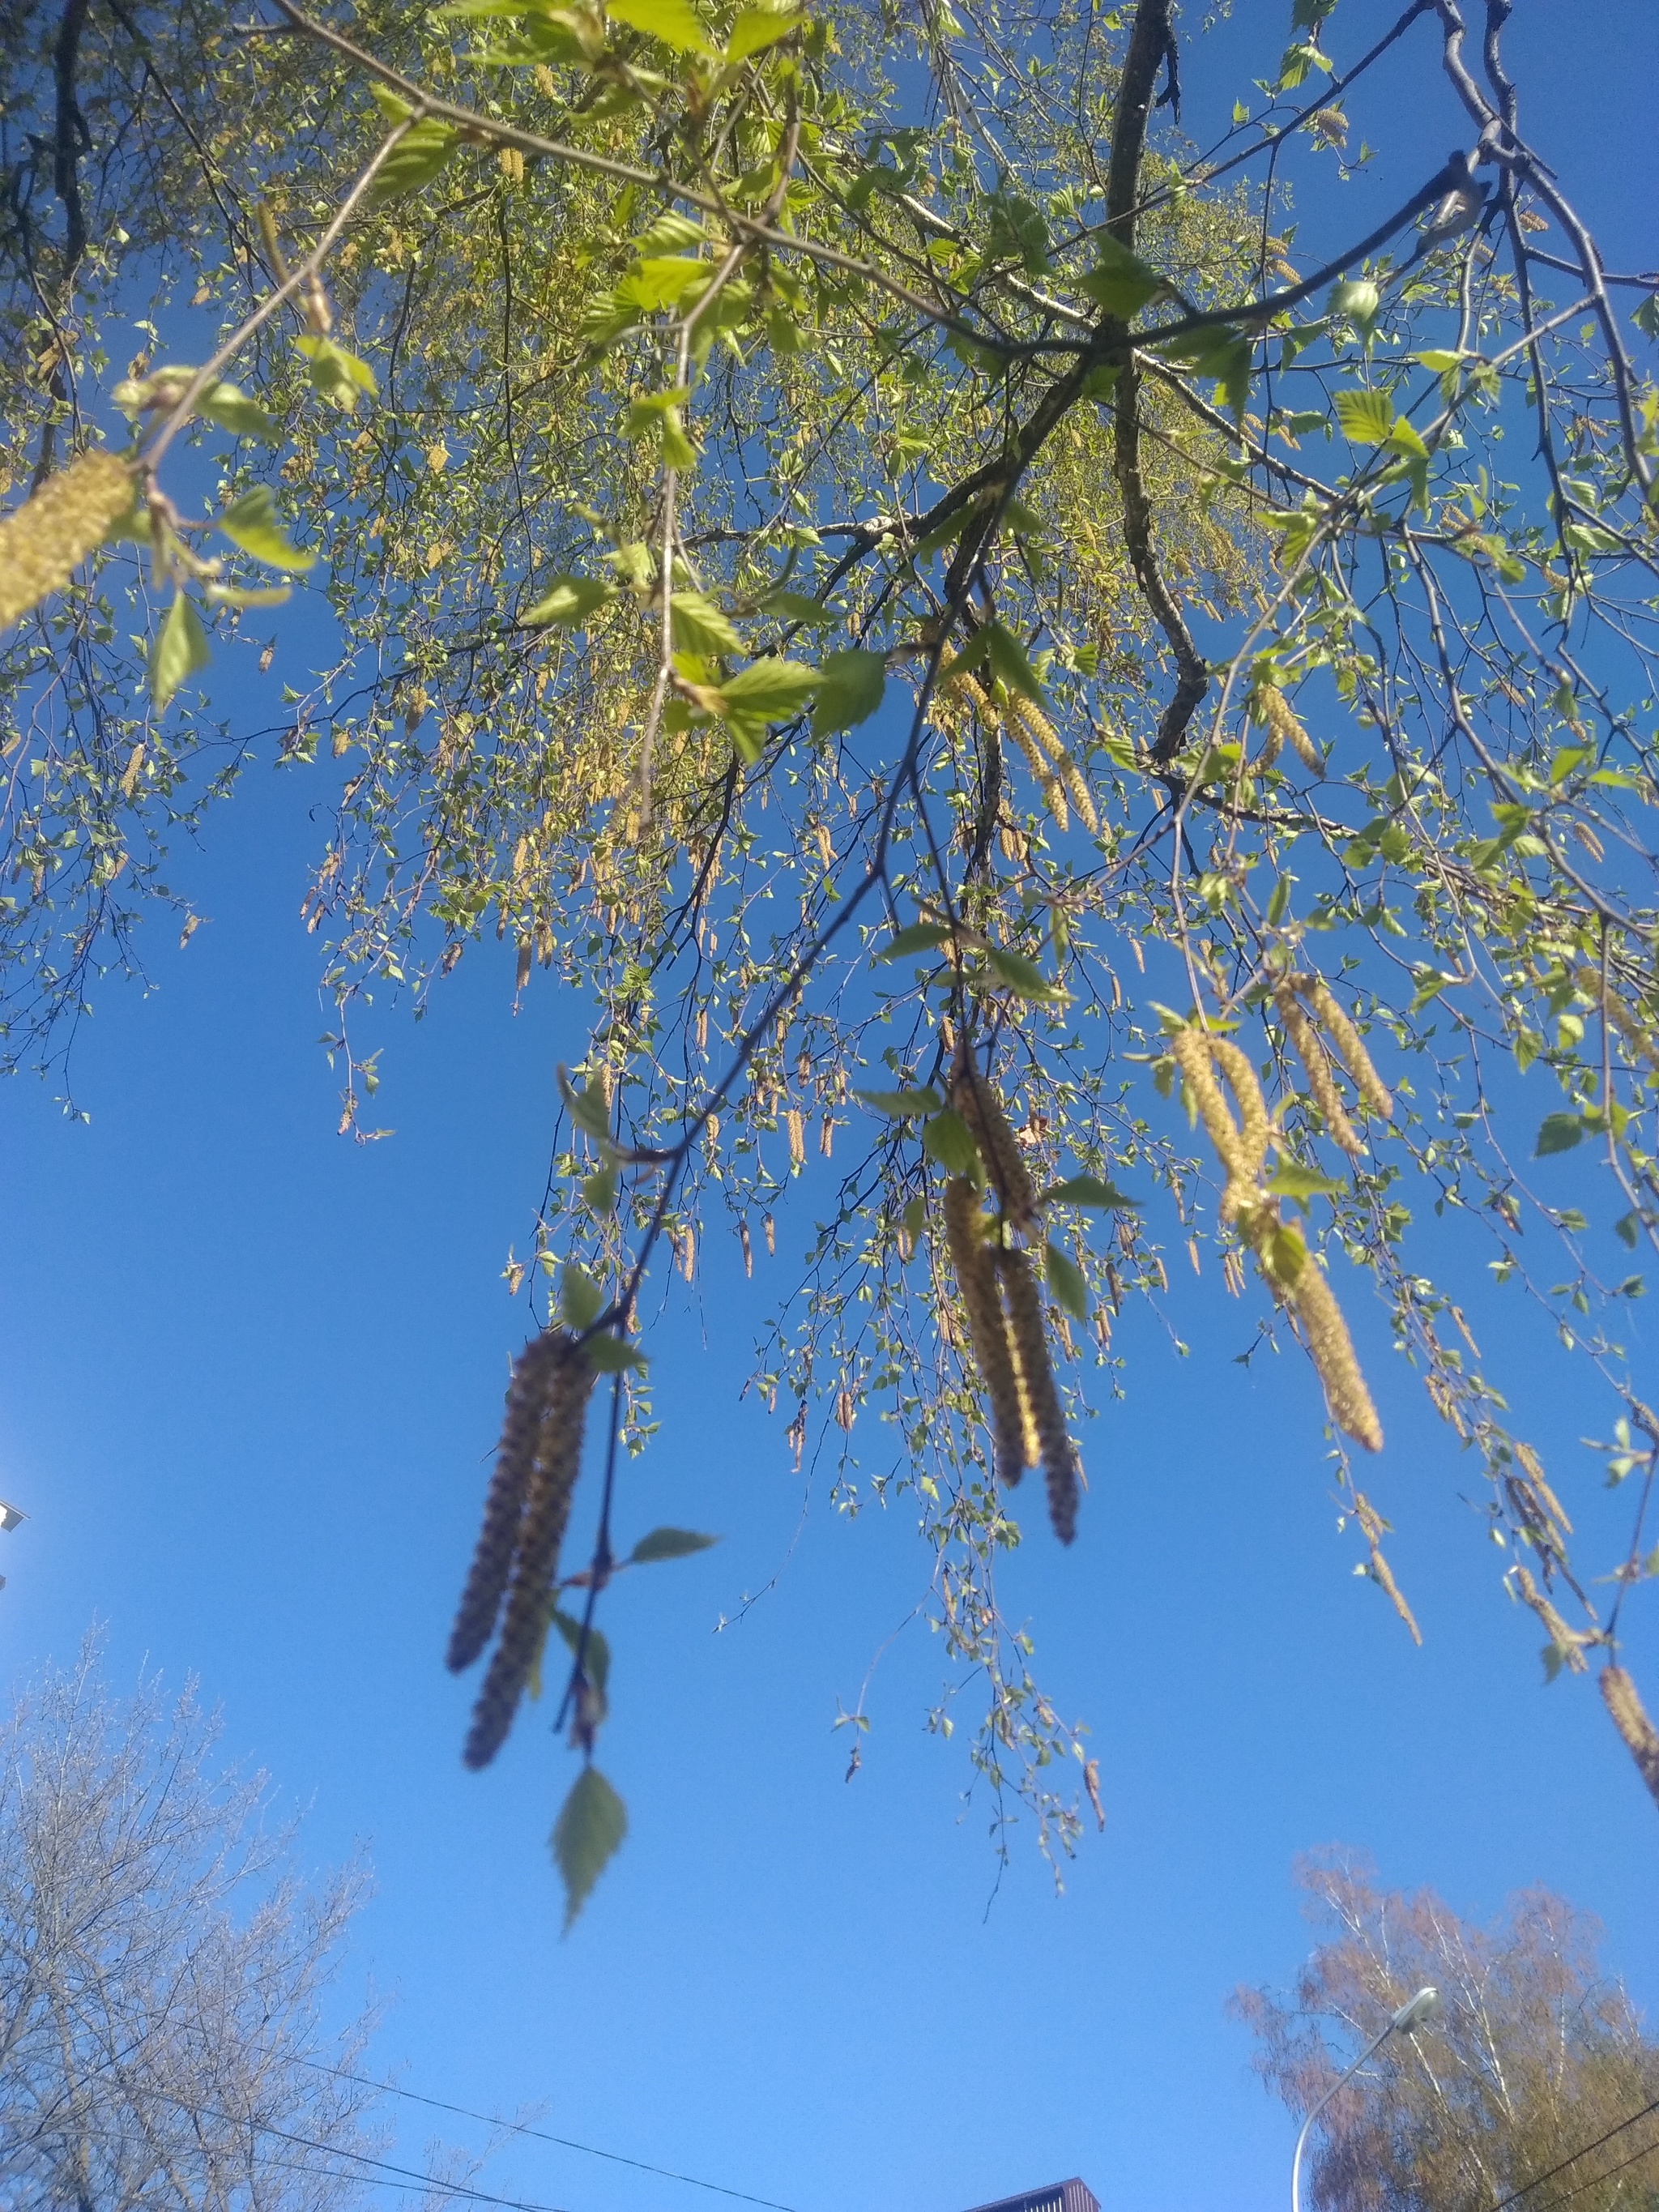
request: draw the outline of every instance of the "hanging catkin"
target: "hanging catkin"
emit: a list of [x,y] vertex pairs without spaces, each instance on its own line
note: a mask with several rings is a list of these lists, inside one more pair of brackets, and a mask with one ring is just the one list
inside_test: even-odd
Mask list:
[[1289,1296],[1303,1323],[1312,1358],[1325,1389],[1333,1417],[1342,1431],[1369,1451],[1379,1451],[1384,1440],[1382,1427],[1363,1376],[1340,1305],[1313,1254],[1309,1252],[1289,1289]]
[[1602,1669],[1600,1680],[1601,1693],[1615,1727],[1628,1747],[1651,1795],[1659,1803],[1659,1734],[1647,1715],[1633,1681],[1623,1668],[1610,1664]]
[[1071,1544],[1075,1535],[1079,1492],[1076,1454],[1069,1436],[1048,1352],[1042,1316],[1041,1290],[1028,1254],[1006,1248],[995,1254],[996,1266],[1006,1301],[1009,1334],[1017,1355],[1021,1379],[1029,1393],[1053,1528],[1061,1543]]
[[114,453],[101,450],[87,453],[47,480],[35,495],[0,522],[0,629],[9,625],[68,583],[75,568],[105,541],[112,526],[132,505],[134,483],[130,470]]
[[475,1770],[488,1765],[504,1741],[547,1630],[548,1603],[580,1459],[586,1408],[595,1374],[576,1339],[560,1330],[550,1352],[540,1421],[501,1637],[477,1698],[463,1753],[464,1764]]
[[997,1192],[1006,1221],[1023,1233],[1034,1231],[1037,1218],[1035,1189],[1007,1116],[990,1079],[978,1068],[971,1054],[964,1050],[951,1080],[951,1104],[969,1127]]
[[1357,1027],[1336,1000],[1322,976],[1297,979],[1310,995],[1314,1012],[1323,1025],[1367,1107],[1382,1120],[1392,1117],[1392,1096],[1379,1077]]
[[549,1331],[525,1347],[515,1364],[508,1388],[495,1468],[487,1494],[482,1529],[450,1638],[446,1662],[451,1671],[461,1672],[477,1658],[493,1634],[517,1547],[524,1501],[532,1469],[544,1401],[559,1342],[558,1334]]
[[967,1314],[970,1346],[992,1408],[995,1469],[1000,1480],[1012,1486],[1020,1480],[1026,1463],[1025,1433],[1021,1396],[1011,1353],[1007,1328],[998,1290],[994,1258],[983,1234],[984,1222],[977,1190],[969,1178],[953,1177],[945,1184],[944,1211],[948,1247]]
[[1331,1139],[1345,1152],[1354,1157],[1364,1152],[1363,1143],[1349,1118],[1337,1089],[1323,1046],[1310,1018],[1296,995],[1295,979],[1284,979],[1274,987],[1274,1003],[1282,1024],[1306,1072],[1310,1091],[1325,1120]]

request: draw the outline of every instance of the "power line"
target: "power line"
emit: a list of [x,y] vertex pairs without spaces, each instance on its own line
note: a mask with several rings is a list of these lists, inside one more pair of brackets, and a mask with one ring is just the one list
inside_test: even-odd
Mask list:
[[569,2139],[520,2123],[501,2118],[313,2060],[304,2058],[302,2064],[342,2079],[495,2127],[508,2130],[542,2142],[572,2149],[766,2209],[766,2212],[794,2212],[794,2209],[728,2187]]
[[[1613,2126],[1599,2137],[1581,2147],[1555,2166],[1518,2186],[1488,2209],[1488,2212],[1504,2212],[1526,2195],[1567,2169],[1572,2164],[1656,2112],[1659,2112],[1659,2097]],[[1566,2202],[1566,2197],[1552,2200],[1553,2204]],[[1576,2190],[1567,2192],[1567,2197],[1577,2193]],[[1646,2152],[1638,2152],[1636,2157],[1645,2155]]]
[[1588,2189],[1609,2180],[1615,2175],[1659,2148],[1659,2143],[1653,2143],[1641,2148],[1612,2167],[1549,2201],[1540,2212],[1554,2212],[1554,2208],[1565,2203],[1573,2197]]

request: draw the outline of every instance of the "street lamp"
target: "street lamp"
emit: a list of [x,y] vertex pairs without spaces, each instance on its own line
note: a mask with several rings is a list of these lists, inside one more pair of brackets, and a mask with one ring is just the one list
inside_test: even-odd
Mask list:
[[1396,2033],[1408,2036],[1439,2010],[1440,2000],[1437,1988],[1425,1985],[1393,2014],[1382,2031],[1311,2110],[1304,2120],[1296,2142],[1291,2174],[1291,2212],[1301,2212],[1299,2189],[1301,2163],[1309,2135],[1316,2118],[1334,2097],[1345,2087],[1389,2037]]

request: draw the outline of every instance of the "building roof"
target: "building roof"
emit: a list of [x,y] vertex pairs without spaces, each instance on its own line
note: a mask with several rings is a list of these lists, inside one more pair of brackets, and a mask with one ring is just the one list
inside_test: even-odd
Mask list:
[[1097,2200],[1080,2178],[1073,2178],[975,2209],[975,2212],[1102,2212]]

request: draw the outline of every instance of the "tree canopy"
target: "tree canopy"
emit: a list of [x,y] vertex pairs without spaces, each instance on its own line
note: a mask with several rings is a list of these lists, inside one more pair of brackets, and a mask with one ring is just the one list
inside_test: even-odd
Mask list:
[[[1180,85],[1200,40],[1165,0],[931,0],[818,11],[729,0],[467,0],[419,15],[368,0],[345,23],[283,0],[245,21],[194,1],[70,0],[7,19],[7,421],[16,507],[0,524],[10,886],[0,909],[10,1063],[55,1064],[94,973],[133,963],[145,905],[190,906],[174,859],[264,738],[288,770],[325,777],[331,828],[303,905],[333,1006],[343,1131],[372,1137],[380,999],[423,997],[472,948],[509,947],[520,993],[548,969],[588,1007],[528,1251],[507,1273],[546,1324],[520,1362],[451,1663],[493,1651],[466,1755],[493,1756],[555,1626],[571,1647],[562,1711],[586,1761],[603,1720],[618,1466],[651,1437],[649,1316],[714,1237],[734,1237],[750,1274],[794,1210],[814,1214],[805,1270],[763,1324],[755,1376],[802,1455],[811,1426],[841,1432],[836,1498],[912,1498],[951,1660],[986,1692],[972,1757],[1067,1849],[1103,1783],[995,1597],[1031,1469],[1060,1541],[1088,1527],[1078,1445],[1088,1396],[1118,1389],[1115,1322],[1208,1249],[1264,1337],[1304,1346],[1324,1404],[1332,1483],[1364,1566],[1418,1632],[1387,1559],[1386,1391],[1357,1357],[1349,1320],[1366,1294],[1484,1484],[1484,1518],[1555,1672],[1589,1674],[1656,1801],[1659,1740],[1622,1656],[1625,1605],[1659,1568],[1645,1515],[1659,1443],[1622,1343],[1638,1255],[1659,1242],[1652,640],[1659,426],[1655,279],[1608,270],[1574,203],[1570,149],[1534,147],[1504,43],[1510,1],[1414,0],[1391,21],[1303,0],[1212,145],[1183,135]],[[1534,1308],[1608,1402],[1604,1464],[1627,1513],[1580,1559],[1562,1477],[1515,1428],[1468,1311],[1492,1282]],[[1384,70],[1447,96],[1464,142],[1430,174],[1397,174],[1382,218],[1344,234],[1340,181],[1389,167]],[[555,1834],[574,1906],[623,1832],[621,1801],[588,1764]],[[214,671],[276,662],[281,708],[265,733],[213,716]],[[601,1492],[597,1550],[574,1574],[559,1550],[582,1469]],[[282,602],[301,579],[328,619],[326,665],[306,669]],[[1285,1431],[1317,1442],[1318,1402],[1285,1369]],[[640,1565],[697,1540],[657,1531]],[[181,365],[173,333],[218,330]]]

